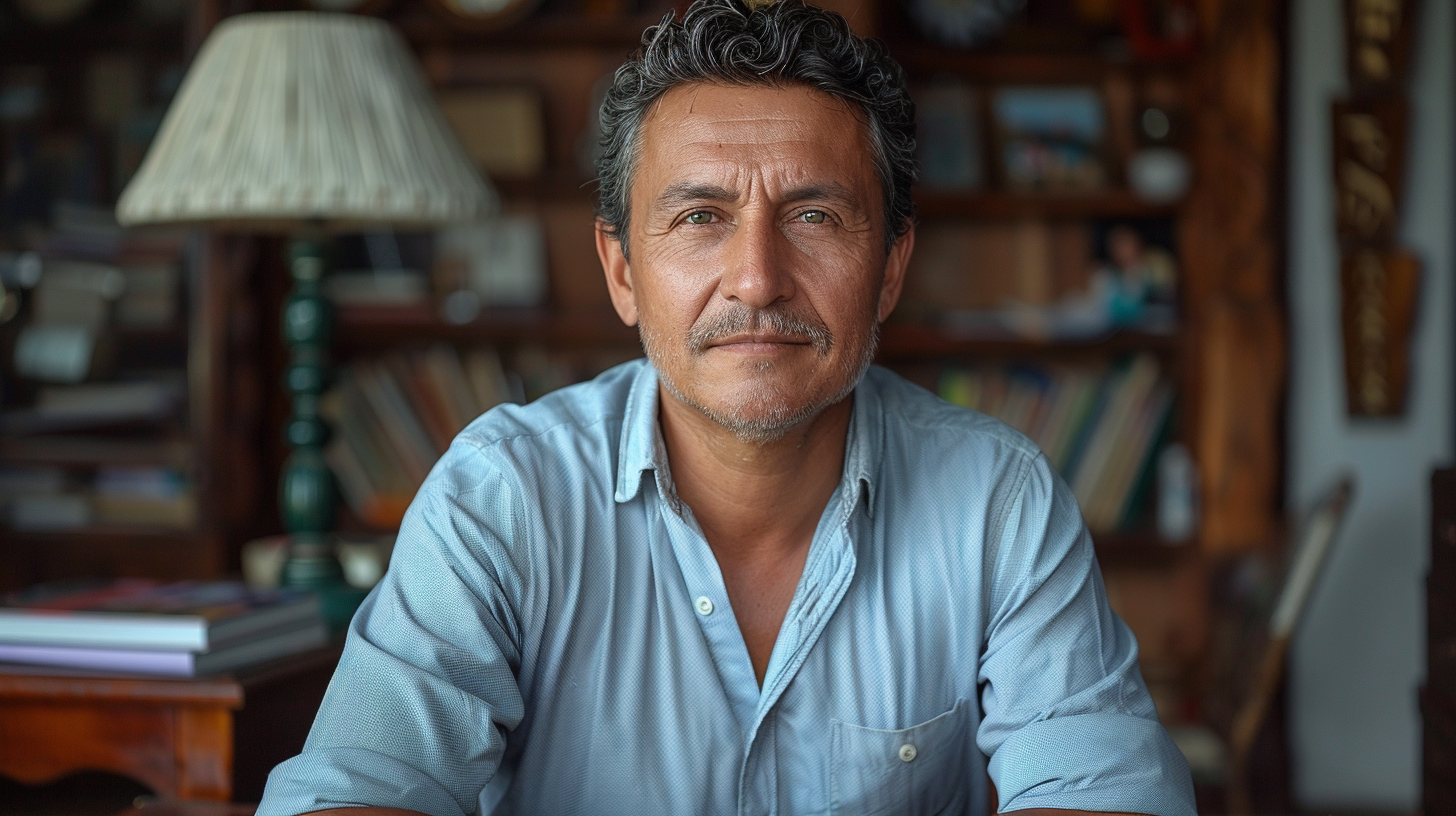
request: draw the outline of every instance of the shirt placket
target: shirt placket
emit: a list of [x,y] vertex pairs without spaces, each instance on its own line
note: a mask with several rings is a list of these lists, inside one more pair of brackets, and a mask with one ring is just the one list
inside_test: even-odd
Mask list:
[[758,816],[776,813],[778,803],[776,750],[775,707],[806,660],[848,588],[856,566],[853,541],[847,525],[855,503],[843,498],[848,492],[842,487],[831,500],[826,517],[834,520],[816,532],[799,586],[788,610],[768,666],[753,723],[746,737],[746,755],[740,779],[738,813],[742,816]]
[[759,699],[758,686],[744,640],[734,617],[720,570],[710,548],[687,507],[677,499],[670,486],[658,476],[659,515],[668,533],[668,538],[688,592],[690,608],[683,611],[696,616],[735,718],[744,734],[751,728]]
[[678,499],[664,468],[658,468],[656,500],[696,616],[728,698],[745,737],[738,792],[738,812],[744,816],[770,816],[778,811],[776,745],[770,715],[847,590],[855,565],[852,540],[846,527],[855,502],[842,499],[855,493],[841,488],[831,499],[812,543],[804,571],[784,620],[760,690],[744,640],[734,617],[720,568],[690,509]]

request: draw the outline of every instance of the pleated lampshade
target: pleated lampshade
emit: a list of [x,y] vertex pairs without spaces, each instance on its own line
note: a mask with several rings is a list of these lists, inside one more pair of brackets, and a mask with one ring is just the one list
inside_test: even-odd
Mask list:
[[253,230],[290,229],[305,224],[336,230],[377,225],[423,226],[467,220],[490,213],[497,205],[496,195],[474,167],[444,119],[414,59],[398,35],[384,21],[355,15],[307,12],[239,14],[220,23],[198,53],[142,165],[121,196],[116,213],[121,224],[204,222]]

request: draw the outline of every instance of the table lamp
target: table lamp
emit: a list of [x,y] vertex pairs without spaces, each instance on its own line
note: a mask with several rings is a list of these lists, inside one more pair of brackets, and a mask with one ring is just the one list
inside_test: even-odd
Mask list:
[[283,307],[282,331],[291,353],[285,381],[292,398],[292,414],[284,431],[291,450],[280,480],[280,506],[291,543],[281,582],[318,591],[331,626],[342,627],[363,595],[345,583],[330,541],[336,499],[333,477],[321,454],[328,430],[318,412],[319,397],[328,383],[334,309],[320,289],[327,268],[326,235],[374,227],[427,227],[477,218],[497,208],[497,196],[473,166],[444,119],[413,57],[394,30],[378,19],[336,13],[284,12],[243,14],[221,21],[201,48],[140,167],[118,200],[117,216],[122,225],[194,224],[223,230],[290,234],[289,259],[293,288]]

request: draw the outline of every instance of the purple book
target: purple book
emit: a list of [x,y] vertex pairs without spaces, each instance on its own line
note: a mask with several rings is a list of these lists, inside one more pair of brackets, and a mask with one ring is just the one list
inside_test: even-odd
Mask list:
[[14,663],[97,670],[118,673],[189,677],[226,671],[322,646],[327,640],[327,631],[321,621],[316,620],[301,626],[293,626],[255,640],[206,652],[147,650],[8,644],[0,643],[0,661]]

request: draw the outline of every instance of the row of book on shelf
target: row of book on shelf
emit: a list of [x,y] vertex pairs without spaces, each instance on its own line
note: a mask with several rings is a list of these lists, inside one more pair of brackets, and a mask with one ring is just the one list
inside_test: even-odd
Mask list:
[[[1026,366],[944,369],[937,385],[941,398],[1000,419],[1025,434],[1042,449],[1073,490],[1089,527],[1099,532],[1133,525],[1151,498],[1157,450],[1169,434],[1175,391],[1151,355],[1138,355],[1106,369],[1087,367],[1041,368]],[[393,351],[377,357],[357,359],[342,371],[337,385],[326,398],[322,409],[336,431],[325,455],[354,514],[367,525],[382,529],[396,528],[416,490],[457,433],[479,415],[499,403],[523,399],[520,379],[503,367],[497,353],[487,346],[463,351],[442,343],[428,348]]]
[[329,640],[316,595],[294,590],[259,590],[231,581],[163,583],[142,578],[44,584],[0,598],[0,662],[135,674],[187,677],[230,671],[320,647]]
[[1028,436],[1046,455],[1074,492],[1088,527],[1095,531],[1114,530],[1132,525],[1152,492],[1154,452],[1168,432],[1174,395],[1172,384],[1161,375],[1155,358],[1141,354],[1107,370],[1084,368],[1045,369],[1025,366],[977,369],[948,368],[940,374],[939,389],[941,398],[1000,419]]
[[102,526],[184,529],[195,526],[199,509],[184,465],[189,458],[183,425],[187,388],[185,348],[185,233],[173,230],[127,230],[120,227],[109,209],[60,202],[51,210],[51,228],[28,237],[21,251],[0,252],[0,284],[19,305],[11,316],[17,323],[0,347],[8,359],[0,372],[0,517],[7,528],[26,530],[50,530]]
[[352,511],[367,525],[387,529],[398,525],[417,488],[456,435],[483,412],[500,403],[515,399],[515,392],[494,349],[478,348],[460,352],[450,345],[440,344],[426,348],[390,352],[378,357],[355,360],[341,371],[337,386],[325,398],[321,410],[334,427],[334,436],[324,454]]
[[96,525],[106,527],[133,527],[180,530],[192,528],[198,520],[198,506],[191,482],[182,471],[166,466],[100,466],[88,477],[51,465],[0,465],[0,508],[9,527],[19,530],[65,530]]

